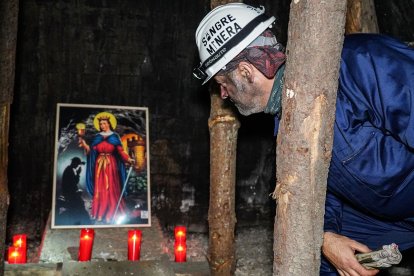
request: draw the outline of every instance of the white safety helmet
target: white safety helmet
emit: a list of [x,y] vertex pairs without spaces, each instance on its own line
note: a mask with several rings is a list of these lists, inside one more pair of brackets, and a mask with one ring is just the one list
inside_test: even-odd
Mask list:
[[194,76],[202,80],[204,84],[229,62],[235,57],[275,21],[275,17],[270,17],[264,14],[265,10],[263,6],[259,8],[240,3],[231,3],[222,6],[218,6],[207,14],[198,26],[195,36],[201,62],[199,66],[193,72]]

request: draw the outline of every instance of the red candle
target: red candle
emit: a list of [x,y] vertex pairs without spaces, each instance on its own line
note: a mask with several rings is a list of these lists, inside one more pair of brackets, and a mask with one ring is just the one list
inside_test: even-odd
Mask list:
[[174,230],[175,242],[176,243],[186,243],[186,227],[182,226],[176,226]]
[[141,244],[142,232],[139,230],[129,230],[128,233],[128,260],[135,261],[140,259],[140,250]]
[[181,243],[177,242],[179,243],[175,243],[174,248],[175,258],[175,262],[186,262],[186,245],[185,243]]
[[21,261],[24,263],[28,262],[27,261],[27,241],[26,243],[27,237],[25,234],[19,234],[13,236],[13,247],[16,247],[21,248]]
[[90,261],[91,257],[92,250],[94,238],[94,230],[85,228],[81,230],[80,239],[80,243],[78,255],[78,261]]
[[10,246],[8,249],[8,263],[11,264],[17,264],[26,263],[26,257],[24,253],[22,252],[24,251],[22,247],[18,247]]

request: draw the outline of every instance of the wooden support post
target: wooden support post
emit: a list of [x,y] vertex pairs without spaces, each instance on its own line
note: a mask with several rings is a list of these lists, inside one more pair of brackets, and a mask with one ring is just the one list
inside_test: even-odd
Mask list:
[[339,64],[345,23],[346,0],[321,1],[296,0],[291,3],[287,50],[287,61],[282,99],[283,110],[277,144],[277,185],[274,195],[277,201],[274,248],[274,275],[319,275],[320,260],[323,235],[323,221],[327,176],[331,155],[335,106]]
[[234,233],[236,220],[235,209],[236,156],[239,122],[237,118],[229,107],[225,107],[225,104],[217,93],[211,95],[211,114],[209,119],[210,141],[210,199],[208,215],[209,227],[209,253],[208,258],[212,275],[230,275],[234,273],[235,267],[235,244]]
[[[208,253],[208,257],[211,275],[233,275],[236,267],[236,249],[234,237],[234,233],[236,222],[235,198],[236,172],[237,134],[240,124],[234,111],[220,98],[218,85],[210,85],[211,105],[211,110],[208,124],[210,132],[210,203],[208,211],[209,234]],[[228,3],[241,1],[221,0],[211,0],[211,9]]]
[[[210,85],[211,103],[211,109],[209,121],[210,139],[210,200],[208,213],[209,229],[209,240],[208,257],[211,275],[231,275],[234,273],[236,261],[235,256],[235,241],[234,236],[236,220],[235,207],[236,155],[238,129],[240,124],[234,111],[220,98],[218,85]],[[241,1],[217,0],[211,0],[211,9],[227,3]]]
[[4,275],[4,254],[6,251],[5,244],[7,220],[7,212],[9,204],[9,199],[7,175],[8,161],[8,144],[10,112],[10,105],[12,102],[14,85],[17,30],[18,6],[18,0],[11,0],[9,1],[0,1],[0,275]]
[[374,0],[348,0],[347,8],[346,21],[346,27],[345,34],[356,33],[378,33],[379,30],[377,20],[374,3]]

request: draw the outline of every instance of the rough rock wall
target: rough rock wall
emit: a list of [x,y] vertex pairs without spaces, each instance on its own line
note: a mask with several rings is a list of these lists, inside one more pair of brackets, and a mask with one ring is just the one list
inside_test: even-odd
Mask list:
[[[15,95],[12,107],[10,134],[9,182],[11,198],[9,213],[9,231],[16,232],[22,230],[38,238],[50,212],[52,201],[53,167],[56,103],[70,103],[139,106],[149,107],[150,125],[152,210],[159,216],[162,227],[170,227],[177,223],[185,223],[197,231],[205,230],[208,206],[209,180],[209,140],[207,123],[210,107],[209,97],[206,86],[201,87],[199,82],[192,78],[192,69],[199,62],[194,42],[194,33],[199,21],[208,12],[209,0],[164,1],[160,0],[126,1],[91,0],[87,1],[47,0],[27,0],[20,3]],[[257,222],[263,219],[273,219],[274,203],[269,196],[275,185],[273,119],[265,115],[253,115],[240,118],[239,140],[237,163],[237,184],[236,203],[239,224]],[[407,41],[414,41],[413,16],[405,11],[412,11],[413,1],[399,0],[395,1],[376,1],[378,20],[381,32],[391,34]],[[285,45],[290,1],[250,0],[244,2],[264,5],[269,13],[276,15],[277,23],[274,30],[279,40]],[[28,222],[35,227],[27,230]]]
[[[12,201],[9,213],[9,232],[26,231],[31,236],[39,236],[51,209],[52,197],[56,104],[63,103],[133,106],[144,106],[149,108],[152,209],[159,216],[162,226],[170,227],[177,223],[189,224],[195,231],[205,231],[209,193],[209,143],[207,122],[210,104],[206,86],[202,87],[192,76],[192,69],[199,62],[194,42],[194,33],[200,19],[208,12],[209,0],[166,1],[72,1],[30,0],[21,2],[19,25],[15,98],[12,107],[9,172]],[[270,200],[268,195],[271,190],[274,163],[272,125],[271,119],[259,124],[245,118],[246,122],[241,131],[239,153],[240,188],[239,207],[254,215],[256,207],[262,212]],[[262,145],[264,131],[267,136]],[[26,229],[29,220],[31,227]]]
[[[161,193],[165,195],[163,204],[169,204],[167,209],[158,209],[159,201],[155,200],[153,211],[182,213],[191,207],[180,208],[187,196],[202,207],[201,213],[206,211],[208,184],[208,133],[207,122],[209,106],[208,96],[198,82],[192,78],[192,69],[196,59],[196,49],[193,43],[196,24],[205,11],[205,1],[67,1],[21,1],[19,25],[15,98],[12,107],[9,174],[12,202],[9,214],[9,225],[24,225],[24,221],[35,221],[38,229],[45,224],[52,202],[53,167],[56,106],[58,102],[88,104],[132,106],[144,106],[149,108],[153,199]],[[184,191],[188,185],[194,192],[189,195]]]

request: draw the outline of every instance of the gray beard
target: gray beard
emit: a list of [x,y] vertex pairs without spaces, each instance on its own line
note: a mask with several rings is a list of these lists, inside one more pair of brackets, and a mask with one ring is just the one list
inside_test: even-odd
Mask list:
[[235,104],[236,107],[241,115],[246,116],[248,116],[255,113],[259,113],[263,111],[264,109],[259,106],[250,107],[246,106],[238,105],[240,104]]
[[[264,111],[264,107],[261,106],[259,100],[260,100],[258,95],[259,95],[258,91],[254,91],[256,96],[249,103],[245,104],[243,104],[239,102],[234,102],[234,103],[240,114],[244,116],[248,116],[255,113],[259,113],[263,111]],[[238,80],[234,80],[233,82],[237,89],[239,94],[246,93],[246,89],[245,84],[241,82]]]

